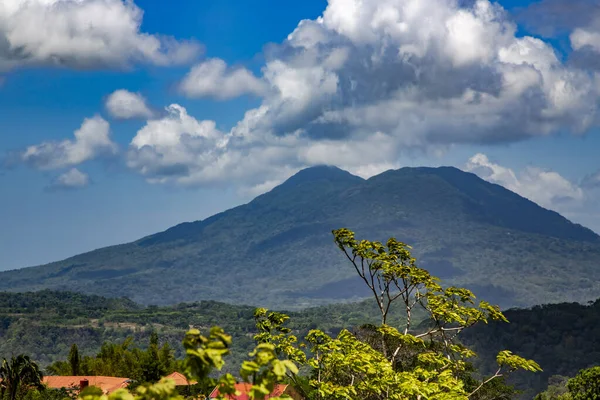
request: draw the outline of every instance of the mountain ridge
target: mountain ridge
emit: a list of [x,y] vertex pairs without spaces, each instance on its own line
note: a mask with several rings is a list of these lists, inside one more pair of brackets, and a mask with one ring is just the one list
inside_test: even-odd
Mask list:
[[[356,279],[333,243],[330,231],[344,226],[356,231],[358,237],[381,241],[392,235],[412,245],[420,263],[452,284],[466,285],[479,293],[493,293],[504,306],[525,306],[552,301],[584,301],[600,294],[600,285],[594,281],[600,277],[600,237],[593,232],[504,188],[452,167],[429,168],[425,167],[390,170],[365,180],[335,167],[321,166],[302,170],[277,187],[245,204],[198,221],[182,223],[130,243],[107,247],[78,255],[59,262],[0,273],[0,289],[15,291],[47,289],[74,290],[109,296],[125,295],[143,304],[169,304],[183,301],[212,300],[293,307],[300,307],[360,299],[361,295],[352,279]],[[509,281],[513,273],[522,274],[522,282]]]

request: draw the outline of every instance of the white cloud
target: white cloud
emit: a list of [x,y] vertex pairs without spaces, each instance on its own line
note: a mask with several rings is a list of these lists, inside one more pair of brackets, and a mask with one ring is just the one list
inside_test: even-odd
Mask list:
[[591,47],[595,52],[600,52],[600,32],[587,28],[577,28],[571,33],[570,37],[571,45],[574,50],[579,50],[587,46]]
[[581,204],[585,197],[583,189],[555,172],[546,170],[536,167],[527,167],[518,174],[511,169],[492,162],[483,154],[479,153],[472,157],[465,166],[465,170],[475,173],[485,180],[501,185],[514,192],[546,208],[561,212],[567,211],[571,206]]
[[[320,18],[302,21],[282,44],[266,47],[262,76],[258,78],[241,69],[228,68],[221,60],[211,60],[197,67],[185,78],[197,95],[226,98],[250,92],[262,95],[261,106],[251,110],[228,132],[216,130],[214,121],[197,121],[180,106],[171,106],[171,114],[163,119],[149,122],[137,135],[130,146],[129,165],[154,182],[189,184],[247,182],[251,187],[279,180],[288,172],[309,165],[334,164],[364,176],[398,166],[400,155],[416,151],[439,152],[453,145],[509,142],[566,131],[581,134],[598,124],[598,99],[600,83],[594,75],[563,63],[550,44],[534,37],[516,35],[516,26],[499,4],[484,0],[463,3],[453,0],[331,0]],[[576,199],[580,192],[564,183],[557,174],[532,168],[515,177],[515,188],[545,204],[555,204],[560,196]],[[562,193],[551,193],[550,185],[558,185]],[[246,76],[247,83],[242,84],[238,76]],[[525,191],[535,181],[539,187]]]
[[3,0],[0,4],[0,71],[28,65],[47,65],[77,68],[127,67],[133,63],[141,62],[162,65],[177,64],[190,61],[198,54],[200,48],[197,43],[188,41],[178,41],[172,38],[144,33],[140,29],[144,12],[130,0]]
[[241,186],[238,191],[238,194],[242,197],[252,199],[262,194],[270,191],[274,188],[282,183],[287,177],[282,177],[282,179],[271,180],[252,186]]
[[110,138],[110,127],[107,121],[97,115],[93,117],[85,119],[79,129],[74,132],[75,140],[65,140],[58,142],[46,142],[28,147],[24,151],[19,154],[19,160],[39,169],[46,170],[63,168],[77,165],[103,154],[114,154],[118,151],[117,146]]
[[110,115],[115,118],[121,119],[144,118],[151,118],[153,113],[148,106],[144,97],[138,93],[133,93],[123,89],[119,89],[112,93],[107,99],[105,105]]
[[[150,120],[136,135],[131,142],[128,155],[128,166],[147,177],[151,183],[173,183],[185,185],[210,184],[230,184],[241,185],[243,193],[257,193],[272,187],[305,166],[321,164],[333,164],[363,176],[368,176],[391,168],[398,151],[391,139],[380,132],[358,141],[342,143],[333,140],[314,141],[300,135],[290,135],[282,137],[271,135],[251,135],[252,121],[261,119],[261,110],[251,110],[241,123],[228,133],[219,131],[214,121],[200,121],[189,115],[183,106],[174,104],[166,108],[168,115],[160,119]],[[366,167],[364,160],[371,160]]]
[[544,207],[555,211],[575,222],[592,229],[600,235],[600,216],[597,205],[600,200],[600,172],[586,177],[580,184],[570,181],[556,172],[537,167],[527,167],[520,171],[517,171],[490,161],[486,155],[480,153],[472,156],[464,167],[465,170],[476,174],[487,181],[498,184]]
[[137,132],[130,145],[128,155],[128,166],[142,174],[152,183],[174,183],[183,185],[214,184],[242,184],[246,187],[263,184],[266,176],[275,181],[288,177],[303,165],[298,159],[297,147],[303,144],[302,139],[295,137],[280,138],[271,136],[261,137],[248,137],[234,132],[226,133],[218,130],[214,121],[200,121],[189,115],[184,107],[174,104],[166,108],[167,115],[160,119],[151,120]]
[[73,189],[82,188],[88,185],[90,182],[89,176],[76,168],[71,168],[71,169],[57,177],[57,178],[50,187],[50,189]]
[[594,77],[586,72],[563,65],[550,44],[532,37],[516,37],[516,28],[501,7],[486,0],[478,0],[470,7],[461,7],[453,0],[331,0],[322,17],[301,22],[284,43],[268,50],[262,76],[272,88],[265,96],[260,120],[253,122],[255,135],[293,135],[300,131],[311,138],[352,140],[381,132],[391,136],[398,145],[415,148],[458,143],[480,143],[509,142],[532,136],[548,135],[563,129],[581,133],[597,123],[597,88]]
[[592,7],[588,10],[581,10],[587,12],[589,20],[585,24],[578,26],[570,33],[569,37],[572,49],[576,51],[584,50],[586,48],[596,53],[600,53],[600,14],[596,4],[590,3]]
[[206,97],[211,97],[219,100],[223,100],[232,98],[247,94],[252,94],[258,96],[262,96],[267,90],[266,84],[261,80],[256,77],[248,70],[244,68],[228,68],[225,62],[220,59],[213,58],[208,60],[193,67],[180,84],[180,90],[186,95],[193,98]]
[[195,169],[211,168],[219,148],[223,146],[224,135],[216,129],[215,121],[199,121],[188,115],[186,109],[175,104],[166,108],[168,114],[163,118],[149,121],[137,134],[131,142],[128,161],[128,165],[155,182],[167,182],[170,177],[187,176]]

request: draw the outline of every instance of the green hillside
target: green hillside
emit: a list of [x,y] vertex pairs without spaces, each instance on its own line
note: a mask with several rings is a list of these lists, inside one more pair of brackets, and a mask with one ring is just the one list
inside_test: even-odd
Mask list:
[[[128,337],[132,337],[137,345],[145,347],[151,332],[156,330],[162,342],[169,342],[178,357],[184,356],[181,342],[186,331],[191,327],[207,329],[215,325],[223,327],[233,338],[233,360],[242,359],[254,344],[252,337],[255,332],[254,307],[233,305],[211,301],[206,301],[161,307],[154,306],[142,307],[125,298],[112,299],[69,292],[44,291],[30,293],[0,293],[0,357],[7,357],[25,353],[43,365],[66,358],[72,344],[76,343],[84,355],[95,355],[104,342],[121,343]],[[371,300],[358,303],[323,306],[290,313],[292,329],[305,334],[310,329],[319,328],[336,335],[342,328],[348,328],[367,323],[378,323],[380,318],[375,303]],[[392,314],[392,324],[400,325],[400,314]]]
[[510,324],[492,322],[488,325],[478,325],[469,330],[465,330],[461,337],[464,342],[474,348],[480,355],[480,365],[486,374],[491,372],[484,367],[491,365],[495,353],[501,349],[508,348],[524,357],[535,359],[543,369],[542,373],[532,374],[516,373],[509,381],[524,391],[523,398],[531,398],[546,388],[551,377],[555,375],[569,377],[575,376],[579,370],[600,364],[600,299],[587,305],[571,303],[552,304],[534,307],[530,309],[519,309],[509,310],[504,313]]
[[[256,332],[253,316],[254,308],[209,301],[161,307],[138,305],[125,298],[112,299],[69,292],[42,291],[33,293],[0,293],[0,356],[5,357],[25,353],[45,367],[54,361],[66,359],[71,345],[75,343],[84,355],[95,355],[103,342],[121,343],[128,337],[132,337],[136,346],[146,347],[151,331],[157,331],[161,343],[168,342],[180,358],[183,354],[181,344],[184,332],[192,326],[205,329],[218,324],[233,336],[232,365],[236,365],[253,346],[252,335]],[[508,348],[521,356],[534,359],[542,366],[543,372],[534,374],[523,372],[512,375],[508,382],[523,391],[522,399],[531,398],[546,388],[551,376],[573,376],[581,369],[600,364],[600,342],[596,339],[600,334],[600,300],[588,305],[566,303],[537,306],[530,309],[515,309],[504,312],[510,323],[481,324],[464,331],[460,337],[463,342],[476,350],[479,355],[478,367],[486,374],[494,372],[485,368],[494,365],[494,358],[498,351]],[[290,313],[290,325],[299,336],[304,336],[308,330],[318,328],[335,335],[343,328],[352,328],[368,323],[377,324],[379,312],[371,299],[359,303],[328,305]],[[392,314],[390,322],[391,326],[402,326],[401,314]]]
[[454,168],[406,168],[386,172],[365,181],[335,167],[314,167],[302,171],[271,191],[246,204],[197,222],[185,223],[131,243],[105,248],[46,265],[0,273],[0,289],[14,291],[49,289],[78,291],[112,297],[126,296],[139,303],[160,305],[208,300],[294,309],[323,304],[359,300],[366,295],[350,267],[333,244],[331,230],[344,227],[354,230],[359,237],[381,240],[393,236],[410,244],[421,265],[450,284],[463,285],[505,307],[564,301],[586,301],[600,296],[600,238],[594,233],[501,187]]

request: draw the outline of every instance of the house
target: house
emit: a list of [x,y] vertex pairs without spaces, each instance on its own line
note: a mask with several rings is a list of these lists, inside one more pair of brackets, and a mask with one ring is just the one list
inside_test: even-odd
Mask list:
[[195,381],[190,381],[182,374],[178,372],[173,372],[173,373],[165,377],[166,378],[171,379],[175,381],[176,386],[191,386],[197,384],[197,382]]
[[[287,394],[295,400],[302,400],[302,396],[297,392],[290,386],[286,384],[276,384],[273,390],[270,394],[265,397],[265,400]],[[236,383],[235,388],[238,393],[237,395],[229,395],[223,396],[227,399],[234,400],[249,400],[249,394],[252,384],[248,383]],[[209,399],[217,398],[219,395],[219,387],[216,387],[209,396]]]
[[105,394],[109,394],[121,388],[127,388],[131,381],[129,378],[97,376],[44,376],[42,381],[48,388],[57,389],[66,388],[64,389],[74,388],[79,391],[84,389],[89,386],[99,387]]

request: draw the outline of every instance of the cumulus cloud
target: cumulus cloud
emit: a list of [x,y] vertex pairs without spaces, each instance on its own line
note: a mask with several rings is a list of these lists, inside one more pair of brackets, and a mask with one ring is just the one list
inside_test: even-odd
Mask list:
[[[288,171],[314,164],[334,164],[351,171],[369,175],[397,165],[401,154],[416,152],[436,152],[457,144],[506,143],[563,131],[582,134],[598,123],[598,93],[600,85],[593,74],[562,62],[548,42],[529,36],[516,36],[517,27],[499,4],[484,0],[460,2],[452,0],[330,0],[323,14],[315,20],[302,20],[283,43],[266,47],[262,76],[247,80],[260,79],[262,102],[259,107],[247,111],[243,119],[227,132],[218,130],[214,121],[197,121],[180,106],[172,105],[168,117],[150,122],[138,132],[130,147],[128,164],[154,182],[173,182],[183,184],[242,181],[258,176],[256,185],[276,181]],[[237,70],[226,67],[221,60],[212,60],[197,69],[205,68],[193,82],[200,82],[198,96],[229,97],[252,91],[247,85],[230,85]],[[548,172],[531,170],[527,174],[549,181],[557,177]],[[538,201],[554,201],[551,194],[537,197]]]
[[178,41],[172,38],[148,34],[140,30],[143,15],[143,11],[130,0],[3,0],[0,4],[0,72],[21,66],[38,65],[61,66],[82,69],[110,67],[124,68],[138,62],[150,63],[157,65],[168,65],[188,62],[198,54],[200,46],[192,41]]
[[261,96],[266,92],[267,88],[264,82],[258,78],[254,76],[252,72],[243,67],[235,68],[228,68],[225,62],[221,59],[213,58],[194,66],[181,82],[179,86],[181,92],[190,97],[196,98],[205,97],[211,97],[219,100],[223,100],[232,98],[247,94],[252,94],[257,96]]
[[164,118],[149,121],[143,128],[141,128],[131,142],[128,161],[128,165],[156,182],[163,182],[174,176],[186,176],[190,174],[190,169],[208,167],[214,159],[213,155],[222,147],[223,134],[216,129],[215,121],[199,121],[188,115],[186,109],[175,104],[166,108],[167,114]]
[[[367,175],[389,169],[398,151],[389,137],[381,133],[366,137],[359,141],[343,144],[336,141],[314,141],[300,135],[277,136],[273,135],[254,135],[248,130],[252,120],[261,119],[261,110],[250,110],[244,119],[230,133],[218,130],[214,121],[198,120],[188,114],[184,107],[174,104],[166,108],[167,115],[160,119],[150,120],[137,133],[129,145],[128,166],[143,175],[152,183],[173,183],[185,185],[212,184],[243,184],[243,193],[256,193],[275,185],[305,166],[321,164],[335,164],[352,172]],[[364,159],[371,159],[370,166],[365,168]]]
[[573,221],[592,229],[600,235],[600,216],[597,205],[600,200],[600,172],[589,175],[578,184],[567,179],[556,172],[537,167],[527,167],[519,171],[501,165],[493,162],[484,154],[477,154],[469,159],[463,169],[474,173],[486,180],[503,186],[516,193],[535,202],[544,207],[556,211]]
[[553,133],[563,129],[581,133],[597,122],[597,92],[594,77],[586,72],[563,65],[549,44],[537,38],[516,36],[516,27],[501,7],[486,0],[475,1],[471,7],[460,7],[457,2],[449,0],[386,0],[380,1],[332,0],[319,19],[302,21],[282,45],[270,47],[266,55],[263,78],[271,88],[261,106],[262,118],[252,121],[253,130],[280,136],[300,133],[315,139],[346,139],[359,138],[381,132],[391,136],[400,146],[417,148],[458,143],[484,143],[507,142]]
[[49,187],[50,190],[58,190],[77,189],[85,187],[89,185],[90,181],[89,176],[76,168],[71,168],[71,169],[62,174],[58,176],[55,180]]
[[517,20],[522,23],[531,31],[545,37],[555,37],[561,35],[568,35],[572,51],[568,56],[568,64],[573,67],[595,70],[600,70],[600,3],[596,0],[579,0],[575,2],[567,0],[543,0],[531,4],[525,8],[517,9]]
[[571,45],[574,50],[580,50],[587,47],[591,50],[596,52],[600,52],[600,32],[598,28],[594,26],[589,26],[585,28],[578,28],[573,31],[570,36]]
[[290,134],[299,129],[314,137],[354,137],[379,131],[391,134],[405,146],[427,146],[433,143],[477,143],[511,141],[532,136],[549,134],[563,128],[584,132],[596,119],[596,93],[589,74],[563,66],[549,44],[532,37],[516,37],[515,26],[499,6],[484,0],[475,1],[472,7],[462,8],[450,0],[399,0],[369,1],[331,0],[322,17],[313,21],[303,21],[280,47],[273,49],[263,70],[264,77],[276,91],[263,102],[268,109],[257,129],[271,130],[278,135]]
[[124,89],[120,89],[112,93],[106,100],[105,105],[107,110],[112,117],[120,119],[147,118],[151,118],[154,114],[148,106],[144,97],[138,93],[133,93]]
[[279,140],[279,143],[258,143],[258,137],[253,144],[249,139],[222,132],[216,128],[216,122],[208,120],[200,121],[189,115],[184,107],[174,104],[166,108],[167,115],[162,118],[149,121],[137,133],[131,142],[128,157],[128,165],[146,177],[150,182],[157,183],[173,182],[183,184],[204,184],[219,183],[245,178],[262,179],[265,173],[275,165],[283,165],[288,155],[293,155],[295,140]]
[[85,119],[79,129],[74,132],[74,140],[65,140],[58,142],[44,142],[40,144],[27,147],[26,149],[18,154],[18,160],[39,169],[48,170],[69,167],[77,165],[101,155],[106,155],[115,154],[118,150],[117,145],[111,140],[109,123],[98,115],[93,117]]
[[511,169],[492,162],[486,155],[479,153],[472,157],[465,166],[465,170],[475,173],[485,180],[501,185],[514,192],[537,203],[542,206],[557,211],[564,211],[569,204],[580,204],[584,199],[584,193],[583,189],[555,172],[535,167],[528,167],[517,174]]

